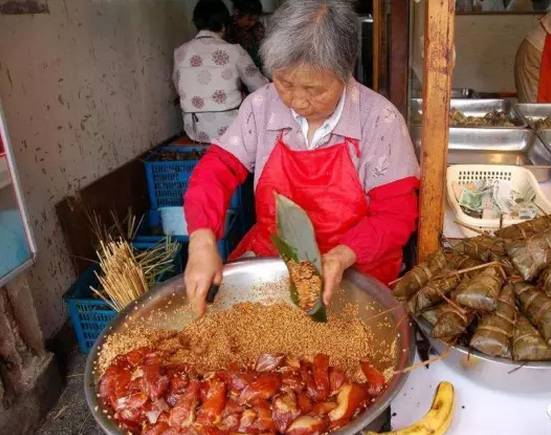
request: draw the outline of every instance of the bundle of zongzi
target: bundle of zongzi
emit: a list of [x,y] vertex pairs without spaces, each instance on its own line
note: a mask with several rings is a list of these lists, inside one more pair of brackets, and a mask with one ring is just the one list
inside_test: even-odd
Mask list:
[[539,333],[524,315],[520,314],[519,313],[514,330],[512,346],[512,355],[514,360],[519,361],[530,361],[551,360],[551,346],[548,345]]
[[446,256],[442,250],[439,250],[431,256],[427,262],[421,263],[415,266],[402,277],[397,283],[393,290],[394,296],[399,300],[404,301],[408,299],[417,291],[429,281],[429,279],[446,266],[447,262]]
[[507,245],[507,252],[515,267],[524,279],[524,280],[529,281],[537,277],[541,271],[551,260],[551,230],[548,229],[542,233],[532,236],[525,240],[518,240]]
[[521,306],[523,312],[534,326],[538,329],[547,343],[551,345],[551,298],[547,297],[543,291],[525,282],[519,282],[514,285],[515,292],[520,302]]
[[488,267],[457,288],[453,295],[454,300],[461,305],[476,310],[490,312],[496,310],[497,306],[497,301],[504,279],[498,267]]
[[515,304],[515,296],[514,289],[512,284],[508,284],[502,290],[499,296],[496,311],[492,313],[485,314],[480,320],[470,342],[472,347],[488,355],[511,358],[511,340],[516,319],[517,310]]
[[465,332],[465,331],[475,316],[470,310],[464,310],[452,304],[448,303],[441,310],[432,330],[431,334],[433,337],[445,340],[450,340]]

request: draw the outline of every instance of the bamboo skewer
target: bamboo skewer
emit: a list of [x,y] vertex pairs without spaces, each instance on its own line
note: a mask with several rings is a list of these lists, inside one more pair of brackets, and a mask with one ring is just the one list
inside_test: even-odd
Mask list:
[[473,271],[486,268],[492,266],[496,265],[497,266],[501,266],[501,263],[498,261],[493,261],[491,262],[485,263],[480,265],[474,266],[456,271],[451,271],[445,274],[440,276],[438,276],[434,277],[438,279],[440,278],[444,278],[456,275],[459,275]]
[[483,235],[488,234],[482,230],[479,229],[463,223],[457,220],[454,220],[453,222],[458,225],[465,228],[477,233],[481,235]]

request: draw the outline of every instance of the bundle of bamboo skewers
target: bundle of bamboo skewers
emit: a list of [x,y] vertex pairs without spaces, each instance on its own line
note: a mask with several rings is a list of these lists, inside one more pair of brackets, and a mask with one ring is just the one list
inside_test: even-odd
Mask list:
[[116,311],[120,311],[152,288],[162,274],[174,270],[174,259],[180,247],[179,243],[174,242],[168,237],[151,248],[140,251],[133,249],[129,241],[135,236],[139,223],[130,211],[125,221],[128,223],[127,228],[112,214],[114,225],[110,227],[106,227],[95,213],[89,218],[98,241],[96,253],[99,260],[100,272],[95,272],[100,284],[98,288],[90,287],[94,293]]

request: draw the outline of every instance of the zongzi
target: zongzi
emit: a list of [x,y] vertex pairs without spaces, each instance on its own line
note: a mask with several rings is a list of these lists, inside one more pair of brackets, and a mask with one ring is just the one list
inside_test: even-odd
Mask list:
[[452,304],[447,303],[442,309],[435,324],[434,325],[431,334],[433,337],[445,340],[450,340],[465,332],[474,317],[474,313],[469,310],[464,310]]
[[440,315],[446,306],[446,305],[447,304],[443,303],[422,311],[420,315],[425,320],[429,323],[429,324],[434,325],[438,319]]
[[428,282],[434,275],[445,267],[447,263],[447,260],[445,254],[442,250],[439,250],[430,257],[428,261],[419,264],[415,266],[409,271],[398,281],[393,290],[394,295],[398,300],[407,301],[411,296]]
[[463,306],[476,310],[488,312],[495,311],[497,307],[497,301],[504,279],[498,267],[492,266],[485,269],[471,278],[465,284],[460,286],[453,294],[454,301]]
[[499,257],[506,255],[505,245],[503,240],[489,235],[481,235],[476,237],[464,239],[453,248],[455,252],[462,254],[481,261],[486,262],[495,260]]
[[443,296],[451,292],[459,283],[461,279],[459,275],[453,275],[448,277],[432,279],[416,293],[412,296],[408,302],[408,308],[411,313],[415,314],[435,304],[443,299]]
[[517,309],[515,305],[515,295],[513,285],[509,284],[502,288],[497,304],[497,308],[495,312],[486,314],[481,318],[470,342],[472,347],[488,355],[511,358],[511,340],[516,319]]
[[514,360],[519,361],[532,361],[551,360],[551,346],[548,345],[539,333],[524,315],[519,314],[515,325],[512,344],[512,355]]
[[503,239],[514,240],[518,240],[525,239],[535,234],[537,234],[551,228],[551,216],[545,215],[537,218],[522,222],[518,224],[508,226],[496,231],[495,236]]
[[520,302],[521,308],[523,312],[534,326],[538,329],[547,343],[551,345],[551,298],[547,297],[543,291],[525,282],[519,282],[514,285],[515,292]]
[[518,272],[520,273],[524,280],[529,281],[537,277],[542,270],[551,260],[551,230],[548,229],[542,233],[532,236],[525,240],[517,240],[507,245],[507,252]]
[[[446,295],[456,288],[461,281],[462,276],[458,274],[454,274],[454,271],[449,271],[448,275],[443,272],[442,276],[434,277],[416,293],[412,296],[408,302],[408,307],[411,313],[417,313],[443,300]],[[449,264],[458,269],[466,269],[480,265],[479,261],[466,256],[449,256],[450,263]],[[470,276],[467,272],[464,276]]]
[[538,281],[539,285],[549,298],[550,296],[551,298],[551,266],[547,266],[540,275]]

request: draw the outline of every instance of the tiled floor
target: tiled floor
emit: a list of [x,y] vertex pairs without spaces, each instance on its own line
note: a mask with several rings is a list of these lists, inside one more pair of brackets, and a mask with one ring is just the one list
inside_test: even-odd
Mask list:
[[83,378],[86,356],[75,352],[69,360],[67,385],[53,410],[48,415],[42,427],[35,433],[39,435],[102,435],[103,431],[97,425],[88,409],[84,393],[83,382]]

